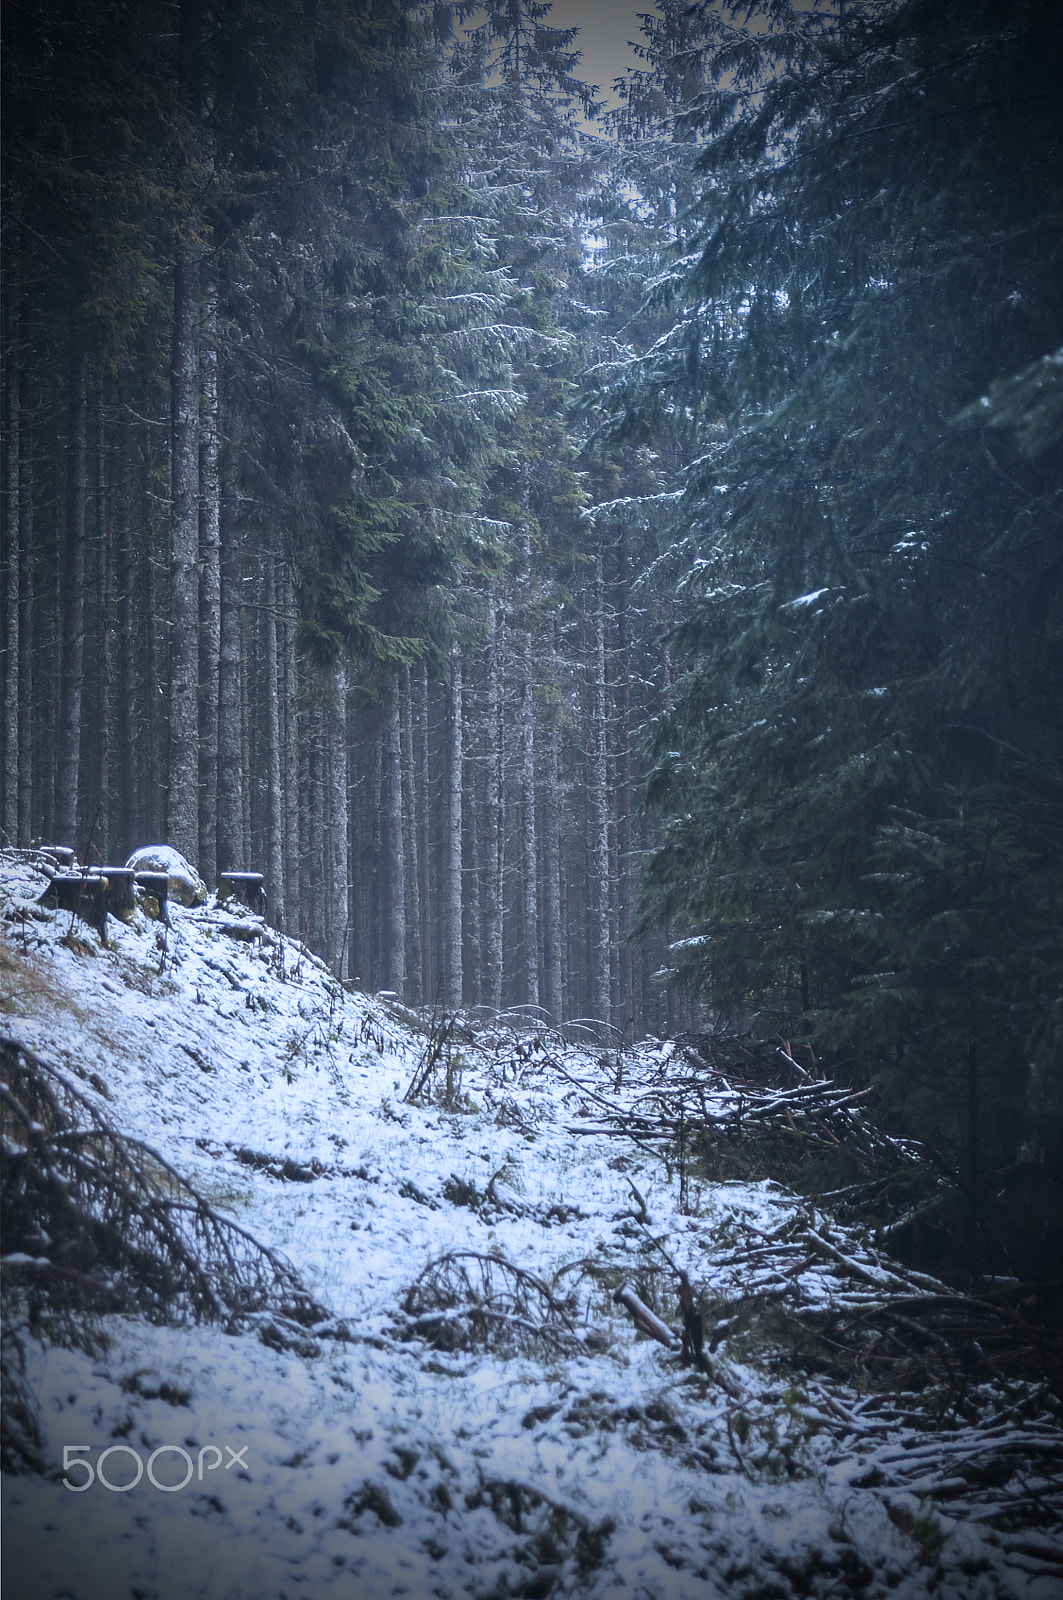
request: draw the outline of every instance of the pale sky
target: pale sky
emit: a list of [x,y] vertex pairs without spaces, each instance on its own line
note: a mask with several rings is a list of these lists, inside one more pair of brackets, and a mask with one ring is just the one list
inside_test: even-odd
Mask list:
[[577,45],[583,52],[577,76],[598,86],[601,98],[612,100],[611,82],[628,67],[636,65],[638,60],[625,41],[641,39],[638,13],[653,13],[653,0],[555,0],[548,20],[556,27],[579,26],[580,34]]

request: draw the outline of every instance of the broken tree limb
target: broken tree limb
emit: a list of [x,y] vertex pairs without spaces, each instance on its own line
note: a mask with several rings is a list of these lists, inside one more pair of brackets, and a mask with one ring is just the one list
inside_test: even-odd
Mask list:
[[629,1285],[623,1284],[614,1295],[614,1302],[624,1306],[638,1326],[651,1337],[670,1350],[678,1350],[682,1343],[672,1332],[642,1301]]

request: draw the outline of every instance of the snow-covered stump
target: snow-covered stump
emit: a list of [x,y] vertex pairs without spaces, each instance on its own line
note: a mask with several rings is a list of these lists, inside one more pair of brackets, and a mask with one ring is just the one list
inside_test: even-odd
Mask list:
[[135,873],[130,867],[101,866],[92,869],[91,875],[101,877],[106,883],[106,902],[109,915],[121,916],[132,913],[135,909],[134,887]]
[[263,874],[259,872],[228,871],[218,874],[217,898],[220,904],[230,900],[235,900],[253,913],[264,915],[266,910],[266,897]]
[[170,926],[169,905],[169,876],[164,872],[136,872],[135,877],[135,884],[146,898],[144,909],[166,926]]
[[107,880],[99,877],[72,873],[56,873],[39,899],[41,905],[52,907],[59,911],[69,911],[99,934],[102,941],[106,938],[107,900]]

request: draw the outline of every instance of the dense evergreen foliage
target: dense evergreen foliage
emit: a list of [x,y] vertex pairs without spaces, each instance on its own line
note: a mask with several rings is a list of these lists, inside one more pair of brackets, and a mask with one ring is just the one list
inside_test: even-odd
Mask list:
[[[272,910],[351,978],[425,1004],[527,1006],[643,1032],[724,1016],[791,1039],[876,1087],[899,1128],[926,1136],[964,1188],[969,1265],[1001,1239],[1022,1271],[1048,1240],[1046,1217],[1063,1176],[1063,660],[1059,542],[1063,409],[1060,97],[1063,30],[1049,1],[869,0],[810,9],[775,0],[734,8],[657,0],[617,109],[602,121],[579,73],[578,37],[539,0],[424,9],[399,0],[323,0],[266,9],[232,0],[10,0],[4,54],[3,832],[12,843],[50,837],[104,862],[163,835],[202,866],[263,868]],[[642,877],[642,943],[631,941]]]
[[[686,412],[694,438],[678,525],[698,542],[679,637],[689,664],[670,711],[655,725],[652,797],[667,819],[667,836],[647,879],[651,915],[681,919],[689,936],[678,958],[715,1004],[797,1037],[876,1081],[904,1124],[931,1138],[965,1183],[971,1222],[988,1224],[994,1197],[1060,1174],[1063,926],[1058,390],[1054,390],[1063,280],[1059,98],[1063,35],[1052,7],[910,4],[810,14],[763,6],[763,33],[714,21],[704,49],[709,87],[683,118],[698,142],[696,228],[665,287],[680,300],[689,358],[681,369],[668,348],[637,365],[611,406]],[[1020,1252],[1031,1267],[1051,1225],[1043,1215]]]

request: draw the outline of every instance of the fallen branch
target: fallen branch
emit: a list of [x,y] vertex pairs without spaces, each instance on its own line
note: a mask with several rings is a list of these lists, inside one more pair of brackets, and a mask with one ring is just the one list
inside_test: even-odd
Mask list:
[[644,1303],[630,1286],[625,1284],[616,1291],[613,1297],[615,1303],[622,1305],[626,1308],[638,1326],[646,1333],[669,1350],[678,1350],[681,1346],[681,1341]]

